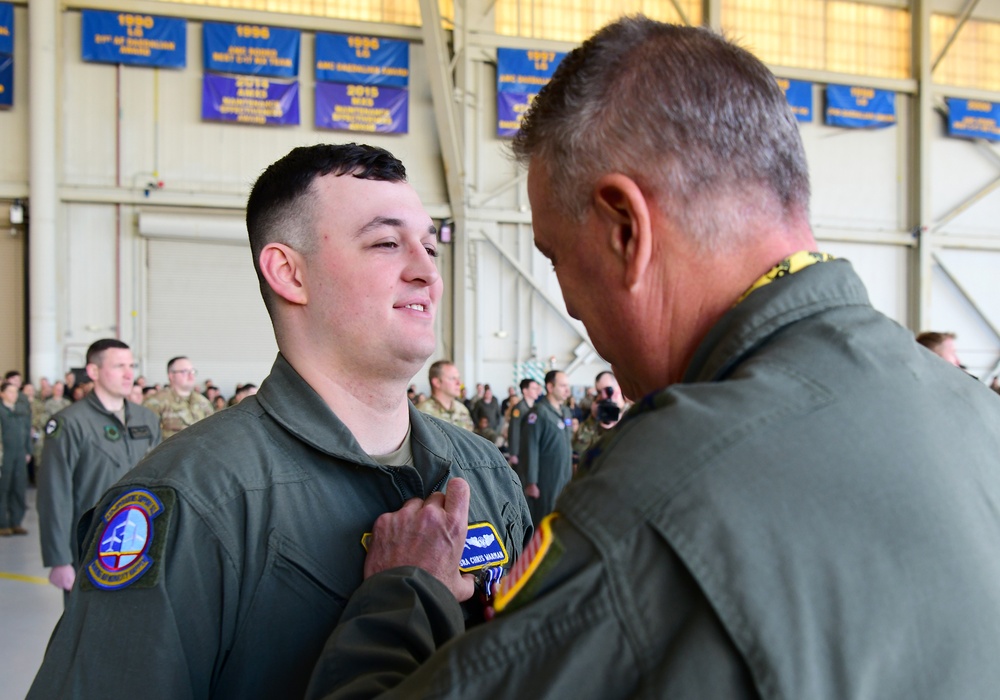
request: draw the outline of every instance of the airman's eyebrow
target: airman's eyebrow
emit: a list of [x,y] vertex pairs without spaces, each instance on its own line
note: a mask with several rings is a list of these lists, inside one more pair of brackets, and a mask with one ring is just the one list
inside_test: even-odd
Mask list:
[[401,228],[403,224],[402,220],[390,217],[376,216],[360,228],[356,233],[356,237],[362,236],[374,230],[386,227],[395,228]]
[[[400,219],[390,217],[376,216],[357,231],[354,237],[360,237],[370,232],[384,227],[395,228],[400,228],[404,227],[404,222]],[[437,235],[437,229],[432,223],[427,229],[427,235]]]

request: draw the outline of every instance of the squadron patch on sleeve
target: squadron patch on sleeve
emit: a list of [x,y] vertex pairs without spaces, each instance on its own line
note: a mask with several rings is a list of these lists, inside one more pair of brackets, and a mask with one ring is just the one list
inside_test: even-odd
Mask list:
[[47,438],[55,438],[59,436],[62,423],[60,419],[52,418],[45,424],[44,431]]
[[517,418],[520,416],[520,412],[518,409],[514,409],[512,413],[512,418]]
[[498,613],[515,610],[530,601],[539,587],[545,572],[549,571],[561,557],[563,549],[552,532],[552,523],[559,515],[555,511],[544,518],[532,539],[506,577],[499,582],[494,600],[493,608]]
[[[94,531],[87,559],[89,563],[86,568],[88,579],[83,582],[83,588],[87,590],[89,584],[102,590],[118,590],[137,583],[143,578],[141,587],[151,587],[157,583],[165,544],[166,530],[174,500],[172,491],[166,492],[163,499],[147,489],[134,489],[124,493],[108,507]],[[153,523],[166,512],[166,518]],[[147,577],[152,570],[157,573]]]

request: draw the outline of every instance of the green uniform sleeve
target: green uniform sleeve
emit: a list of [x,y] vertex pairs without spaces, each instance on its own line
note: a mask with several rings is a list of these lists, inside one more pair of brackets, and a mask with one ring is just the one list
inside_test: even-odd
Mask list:
[[161,547],[156,544],[156,533],[150,555],[153,567],[131,585],[114,590],[101,590],[88,581],[87,567],[93,560],[95,539],[103,533],[102,515],[111,503],[128,490],[116,488],[101,500],[86,537],[85,553],[65,613],[55,629],[27,700],[52,700],[113,697],[118,692],[148,700],[186,700],[207,697],[233,638],[234,615],[226,613],[240,599],[234,564],[209,527],[191,507],[178,500],[169,505],[171,492],[153,488],[168,509],[154,520],[154,528],[161,528],[166,539]]
[[44,566],[51,567],[78,563],[73,545],[76,533],[76,525],[73,521],[74,505],[74,472],[79,454],[80,437],[75,433],[74,428],[59,417],[54,417],[47,425],[47,435],[43,449],[41,466],[37,478],[37,505],[39,520],[40,541]]
[[522,472],[524,476],[524,485],[538,484],[539,476],[539,444],[543,428],[542,424],[543,418],[536,414],[537,420],[532,424],[526,415],[523,419],[523,423],[521,427],[522,435],[522,447],[519,459]]
[[403,567],[382,573],[365,581],[352,598],[342,619],[351,619],[352,623],[338,625],[314,671],[306,698],[322,698],[328,689],[338,688],[337,697],[373,697],[390,690],[411,674],[443,644],[462,634],[465,628],[462,610],[446,587],[425,571],[414,567]]

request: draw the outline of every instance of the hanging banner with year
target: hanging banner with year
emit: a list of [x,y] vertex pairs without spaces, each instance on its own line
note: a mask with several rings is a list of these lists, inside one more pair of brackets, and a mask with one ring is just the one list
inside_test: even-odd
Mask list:
[[13,5],[10,3],[0,3],[0,54],[5,54],[12,55],[14,44],[14,24]]
[[827,125],[851,128],[880,128],[890,126],[896,123],[895,103],[895,92],[864,87],[837,85],[828,85],[826,89],[827,100],[825,121]]
[[992,103],[987,101],[952,98],[946,98],[948,109],[948,133],[953,136],[972,138],[981,138],[995,142],[1000,140],[1000,103]]
[[82,60],[88,61],[171,68],[184,68],[186,64],[186,40],[187,22],[183,19],[128,13],[121,13],[84,9],[82,13]]
[[497,108],[498,112],[497,137],[510,138],[516,134],[523,116],[534,97],[549,80],[566,54],[552,51],[497,48]]
[[405,41],[368,36],[317,33],[315,42],[316,64],[316,80],[321,81],[368,85],[382,85],[400,88],[408,88],[409,76],[409,43]]
[[776,78],[777,83],[784,93],[793,114],[799,122],[813,122],[813,83],[782,78]]
[[298,75],[301,32],[297,30],[246,24],[230,24],[207,22],[203,26],[204,66],[205,70],[214,72],[259,75],[282,78],[292,78]]
[[260,77],[234,77],[211,74],[204,74],[203,82],[202,118],[208,120],[263,125],[298,125],[300,120],[299,109],[299,81],[281,81]]
[[318,128],[370,133],[399,134],[408,133],[408,90],[374,85],[359,85],[317,82],[315,94],[315,123]]

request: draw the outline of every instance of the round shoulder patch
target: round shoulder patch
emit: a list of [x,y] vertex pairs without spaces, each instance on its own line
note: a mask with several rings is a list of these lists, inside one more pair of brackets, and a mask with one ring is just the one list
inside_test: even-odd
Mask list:
[[538,414],[536,413],[529,413],[527,417],[527,420],[528,424],[534,424],[537,422],[538,418]]
[[46,424],[44,428],[45,435],[48,437],[55,437],[61,425],[60,421],[56,418],[51,418]]
[[107,590],[121,589],[133,583],[149,570],[153,563],[148,553],[153,540],[153,520],[163,512],[163,505],[156,495],[144,489],[137,489],[125,493],[108,507],[102,519],[104,525],[97,543],[96,556],[87,567],[87,574],[95,586]]
[[514,409],[512,413],[512,417],[514,418],[518,418],[520,416],[520,412],[518,409]]

